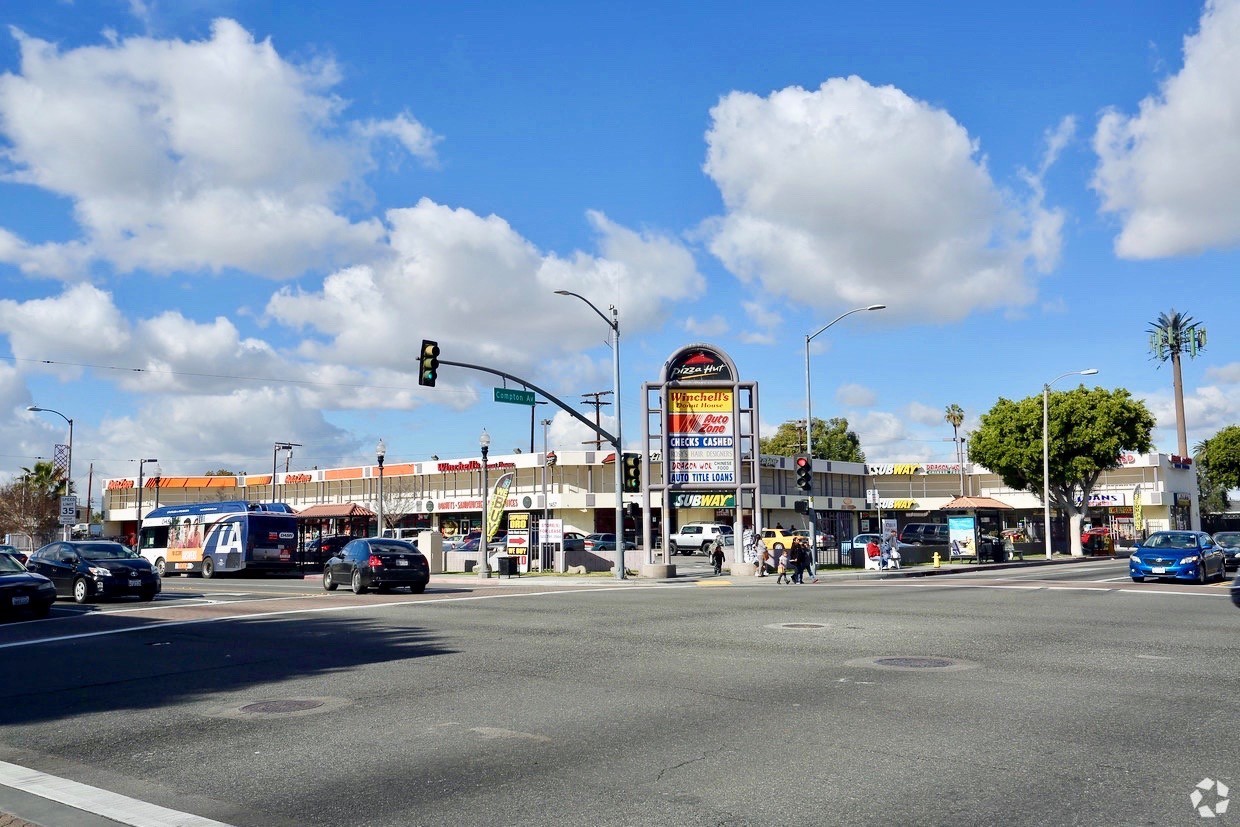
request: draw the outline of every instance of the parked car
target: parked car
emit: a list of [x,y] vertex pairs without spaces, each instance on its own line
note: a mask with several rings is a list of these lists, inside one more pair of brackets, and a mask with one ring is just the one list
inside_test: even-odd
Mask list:
[[720,534],[712,544],[710,552],[712,555],[716,549],[721,549],[725,556],[725,561],[737,559],[734,555],[735,543],[735,534]]
[[1213,536],[1216,543],[1223,549],[1226,559],[1226,568],[1230,570],[1237,570],[1240,566],[1240,532],[1232,531],[1216,532]]
[[349,584],[355,594],[364,594],[371,588],[383,592],[395,587],[408,586],[414,594],[423,593],[430,580],[429,564],[424,555],[410,542],[384,538],[358,538],[351,541],[338,553],[328,560],[323,571],[323,586],[326,591],[334,591],[340,584]]
[[911,545],[945,545],[949,543],[949,525],[938,523],[910,523],[905,525],[898,536],[899,541]]
[[[815,531],[815,544],[818,550],[824,550],[833,547],[835,537],[823,531]],[[798,537],[803,537],[808,544],[810,538],[810,533],[808,529],[796,529],[791,533]]]
[[349,535],[329,535],[316,538],[307,542],[304,548],[302,556],[302,566],[316,571],[326,564],[327,560],[334,556],[354,538]]
[[[475,534],[463,542],[453,550],[463,552],[475,552],[478,550],[480,535]],[[506,535],[497,535],[492,541],[487,544],[488,553],[492,553],[505,550],[506,546]]]
[[732,527],[726,524],[705,522],[690,522],[680,527],[677,532],[671,534],[668,540],[668,550],[671,555],[682,554],[708,553],[710,547],[716,538],[721,534],[733,533]]
[[16,547],[11,545],[0,545],[0,556],[7,556],[16,560],[24,567],[28,559],[28,555]]
[[791,547],[796,536],[794,532],[780,528],[766,528],[762,530],[761,539],[769,551],[774,552],[778,552]]
[[18,562],[15,555],[7,553],[0,553],[0,614],[9,615],[28,613],[40,618],[47,616],[56,599],[56,589],[53,583],[45,576],[28,571],[25,566]]
[[1157,531],[1137,544],[1129,559],[1131,579],[1135,582],[1142,582],[1148,577],[1187,580],[1202,584],[1212,577],[1222,580],[1226,578],[1226,554],[1207,532],[1181,531]]
[[[596,552],[605,551],[615,551],[616,547],[616,535],[613,533],[595,533],[586,536],[584,540],[584,547],[586,551]],[[637,549],[635,543],[625,539],[624,544],[625,551]]]
[[101,541],[55,541],[44,546],[32,553],[27,563],[27,569],[51,579],[58,595],[70,596],[79,604],[89,603],[97,599],[135,595],[144,601],[151,601],[162,589],[161,579],[151,563],[118,542]]
[[453,550],[457,550],[461,544],[465,541],[465,534],[456,533],[454,534],[444,535],[443,542],[443,550],[448,551]]
[[564,551],[579,551],[585,549],[585,545],[586,535],[578,532],[564,532],[562,545]]

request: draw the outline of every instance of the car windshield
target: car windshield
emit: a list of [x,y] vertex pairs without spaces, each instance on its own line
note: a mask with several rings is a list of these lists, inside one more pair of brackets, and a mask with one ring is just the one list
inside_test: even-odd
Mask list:
[[130,559],[139,556],[117,543],[87,543],[74,547],[81,557],[94,560],[111,559]]
[[25,572],[26,570],[16,559],[5,554],[0,554],[0,572],[9,573]]
[[1214,535],[1215,541],[1220,544],[1230,546],[1240,545],[1240,532],[1221,532]]
[[1196,548],[1196,540],[1192,535],[1170,534],[1155,534],[1149,538],[1145,545],[1154,548],[1188,549],[1192,548]]

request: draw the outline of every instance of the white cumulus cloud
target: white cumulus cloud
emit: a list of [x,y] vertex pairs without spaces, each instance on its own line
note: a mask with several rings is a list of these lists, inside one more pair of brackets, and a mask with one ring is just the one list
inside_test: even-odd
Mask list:
[[1161,82],[1158,93],[1141,100],[1138,115],[1128,116],[1112,108],[1100,117],[1093,146],[1099,158],[1093,182],[1105,212],[1117,214],[1123,223],[1114,248],[1124,258],[1145,259],[1198,253],[1208,249],[1230,248],[1240,244],[1240,83],[1240,0],[1207,1],[1198,32],[1184,40],[1184,64],[1179,73]]
[[[729,93],[713,108],[705,170],[721,190],[727,213],[705,224],[712,252],[732,271],[769,294],[820,307],[889,303],[889,313],[956,320],[975,309],[1027,305],[1035,295],[1030,267],[1049,267],[1057,253],[1061,214],[1042,207],[1040,187],[1029,194],[1027,204],[1016,203],[993,182],[975,141],[949,114],[890,86],[876,87],[857,77],[829,79],[816,90],[788,87],[764,97],[742,92]],[[1067,127],[1050,134],[1052,160]],[[917,302],[896,302],[899,296],[916,296]]]

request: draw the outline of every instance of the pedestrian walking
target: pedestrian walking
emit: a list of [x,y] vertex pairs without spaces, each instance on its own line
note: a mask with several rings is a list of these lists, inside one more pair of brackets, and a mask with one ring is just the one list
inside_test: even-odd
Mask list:
[[711,555],[715,575],[721,575],[724,558],[724,553],[721,542],[716,539]]
[[759,567],[758,576],[765,577],[772,568],[771,563],[771,555],[764,543],[760,550]]
[[790,563],[788,551],[784,549],[781,553],[778,559],[777,571],[778,575],[777,584],[790,584],[793,582],[789,574],[789,569]]

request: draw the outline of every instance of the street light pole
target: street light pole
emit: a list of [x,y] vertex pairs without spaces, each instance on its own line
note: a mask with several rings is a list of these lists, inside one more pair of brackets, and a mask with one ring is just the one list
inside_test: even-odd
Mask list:
[[155,501],[154,508],[158,509],[160,505],[160,493],[162,474],[162,470],[160,465],[156,462],[154,469],[154,473],[152,478],[154,482],[155,492]]
[[1044,508],[1044,541],[1045,555],[1048,560],[1052,558],[1051,527],[1051,512],[1049,496],[1050,491],[1049,482],[1049,392],[1051,385],[1060,379],[1073,375],[1093,375],[1098,373],[1097,369],[1090,368],[1082,370],[1066,372],[1044,384],[1043,393],[1043,419],[1042,424],[1043,446],[1043,474],[1044,488],[1043,492]]
[[[27,411],[54,413],[66,421],[69,429],[68,436],[68,457],[66,471],[66,478],[65,495],[72,495],[72,468],[73,446],[73,420],[57,410],[32,405],[27,407]],[[64,540],[68,541],[70,537],[70,527],[67,523],[63,528],[64,532]],[[87,523],[90,523],[90,503],[87,502]]]
[[[805,335],[805,377],[806,399],[806,454],[810,457],[811,479],[813,463],[812,442],[811,382],[810,361],[810,344],[813,339],[835,324],[848,316],[859,312],[885,309],[886,305],[874,304],[869,306],[855,308],[842,314],[813,333]],[[808,497],[810,517],[810,538],[811,560],[815,572],[817,569],[816,514],[813,507],[812,489]]]
[[577,293],[565,290],[555,290],[556,294],[576,297],[585,303],[611,327],[613,359],[613,396],[616,413],[615,441],[612,443],[615,455],[615,491],[616,579],[625,580],[625,552],[623,506],[622,415],[620,385],[620,327],[618,319],[618,310],[615,305],[610,305],[611,319],[609,319],[589,300]]
[[141,549],[141,538],[140,534],[143,520],[142,508],[143,500],[143,490],[144,470],[146,463],[158,463],[158,459],[154,458],[147,459],[139,459],[138,491],[137,504],[137,528],[135,536],[135,541],[138,548]]
[[488,455],[491,438],[484,427],[479,439],[482,462],[481,484],[482,492],[482,521],[478,545],[480,562],[478,568],[478,574],[481,579],[488,579],[490,574],[487,556],[489,538],[488,529],[489,494],[488,489]]
[[381,538],[384,536],[384,510],[383,489],[384,465],[386,450],[386,444],[381,437],[376,446],[376,453],[379,472],[378,497],[377,520],[377,536]]

